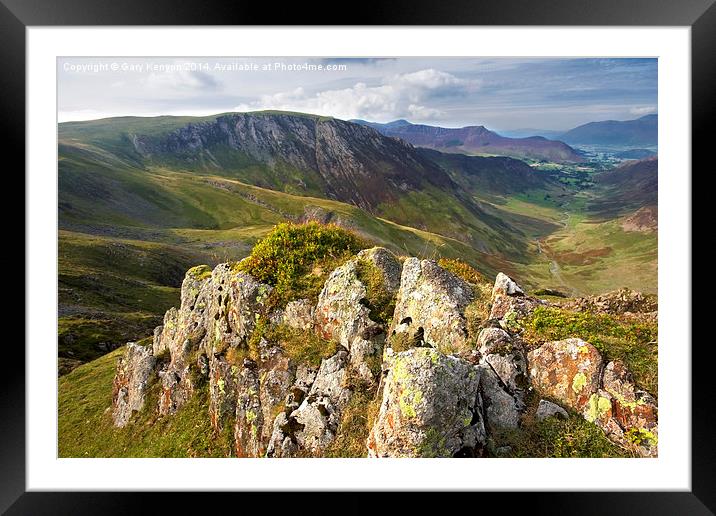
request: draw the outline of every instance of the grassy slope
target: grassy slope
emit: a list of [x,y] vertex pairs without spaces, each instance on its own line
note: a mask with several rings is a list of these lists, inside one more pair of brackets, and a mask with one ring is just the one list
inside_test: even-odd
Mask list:
[[59,379],[58,400],[58,453],[61,457],[223,457],[231,453],[231,437],[228,432],[224,435],[215,436],[210,426],[208,411],[207,389],[203,388],[173,416],[161,417],[149,407],[156,407],[158,392],[156,378],[148,396],[146,410],[135,414],[129,425],[122,429],[113,428],[110,411],[113,379],[117,359],[124,350],[123,346],[111,353],[89,363],[80,366]]

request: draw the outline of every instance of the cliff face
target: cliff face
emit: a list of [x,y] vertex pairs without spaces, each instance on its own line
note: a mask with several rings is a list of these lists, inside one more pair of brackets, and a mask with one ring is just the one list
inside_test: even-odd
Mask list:
[[[201,389],[209,390],[208,416],[216,432],[231,431],[234,437],[234,455],[241,457],[366,456],[375,457],[478,457],[487,455],[494,437],[504,430],[519,429],[527,419],[567,417],[567,411],[597,425],[612,442],[638,456],[656,456],[658,429],[656,400],[638,387],[623,362],[607,360],[595,346],[576,337],[536,344],[526,341],[518,322],[550,304],[529,296],[510,278],[500,273],[492,286],[472,284],[430,260],[400,259],[381,247],[360,252],[330,274],[317,300],[297,300],[278,310],[267,303],[272,289],[228,264],[190,269],[183,283],[180,308],[167,311],[163,326],[156,328],[152,348],[130,344],[118,366],[113,395],[113,415],[116,426],[132,424],[133,411],[154,410],[169,418]],[[146,406],[145,392],[155,377],[162,387],[158,407]],[[375,303],[377,284],[382,298],[396,308],[386,321]]]
[[167,133],[153,136],[137,135],[131,139],[135,149],[146,161],[162,164],[168,161],[192,168],[229,170],[253,166],[264,166],[276,171],[284,171],[286,180],[293,180],[291,170],[300,173],[303,182],[331,198],[350,203],[370,211],[374,210],[382,203],[393,201],[408,191],[424,189],[429,186],[452,191],[455,186],[447,175],[433,163],[423,157],[410,145],[398,139],[387,138],[370,128],[334,119],[284,114],[237,114],[219,115],[215,120],[193,123]]

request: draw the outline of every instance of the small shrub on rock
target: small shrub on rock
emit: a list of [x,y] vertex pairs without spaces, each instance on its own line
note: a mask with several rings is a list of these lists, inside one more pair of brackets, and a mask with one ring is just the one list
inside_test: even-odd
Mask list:
[[274,287],[271,295],[275,306],[284,305],[289,301],[303,297],[315,299],[320,291],[327,276],[330,272],[366,245],[357,235],[334,224],[322,224],[313,221],[302,224],[284,223],[278,225],[255,245],[248,257],[235,265],[235,269],[249,274],[262,283],[266,283]]

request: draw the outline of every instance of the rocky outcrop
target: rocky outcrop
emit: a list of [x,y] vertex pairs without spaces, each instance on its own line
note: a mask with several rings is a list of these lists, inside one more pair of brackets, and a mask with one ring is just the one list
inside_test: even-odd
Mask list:
[[278,413],[291,412],[302,401],[315,378],[315,371],[304,365],[296,365],[279,346],[262,338],[259,344],[260,356],[258,362],[245,360],[239,372],[240,377],[236,407],[235,431],[234,436],[237,456],[260,457],[266,454],[273,431],[273,422]]
[[562,303],[562,306],[571,310],[580,311],[588,311],[622,315],[627,314],[656,314],[657,308],[657,299],[655,295],[649,295],[634,291],[628,288],[624,288],[597,296],[585,297],[579,298]]
[[350,351],[355,338],[366,340],[366,334],[383,332],[375,327],[379,325],[370,318],[370,310],[366,305],[367,287],[359,278],[358,270],[360,260],[368,261],[382,276],[385,287],[389,292],[395,293],[399,282],[400,272],[400,264],[395,256],[384,248],[375,248],[361,251],[357,256],[335,270],[329,276],[319,296],[315,312],[316,330],[323,338],[336,341]]
[[248,274],[233,271],[231,264],[219,264],[211,274],[211,290],[213,295],[209,296],[207,339],[204,346],[207,351],[214,354],[223,352],[230,348],[241,347],[252,333],[258,319],[257,315],[263,314],[265,303],[271,291],[271,287],[260,283]]
[[503,273],[498,273],[492,291],[492,298],[493,300],[498,296],[504,295],[505,296],[524,296],[525,294],[522,288],[513,280],[508,276]]
[[493,432],[505,428],[517,428],[524,405],[518,397],[511,395],[505,387],[492,367],[486,364],[481,364],[478,368],[480,372],[480,390],[484,404],[485,424],[488,431]]
[[470,363],[454,357],[445,355],[434,349],[416,348],[390,355],[387,362],[387,375],[379,414],[368,438],[368,452],[370,457],[452,457],[458,455],[475,456],[485,441],[485,432],[478,389],[480,381],[479,370]]
[[420,260],[416,258],[408,258],[404,262],[391,331],[395,333],[408,333],[413,340],[417,335],[428,345],[436,348],[442,352],[449,353],[469,350],[469,334],[464,311],[474,298],[473,289],[468,283],[441,267],[433,260]]
[[[623,363],[613,361],[606,364],[594,345],[576,338],[544,343],[529,351],[519,321],[543,302],[531,297],[510,277],[499,273],[492,291],[490,319],[469,325],[465,313],[478,295],[469,284],[431,261],[408,257],[403,264],[385,248],[366,249],[333,271],[328,277],[316,302],[302,298],[270,313],[267,299],[272,289],[228,264],[196,267],[188,271],[182,285],[180,307],[167,310],[162,325],[155,329],[151,347],[130,343],[118,363],[113,389],[112,416],[115,426],[126,426],[135,411],[143,410],[148,389],[158,378],[159,402],[155,408],[161,416],[172,416],[199,388],[208,390],[208,417],[216,435],[233,430],[234,452],[239,457],[301,457],[330,455],[344,417],[365,399],[375,399],[371,414],[360,415],[367,423],[358,442],[365,442],[365,454],[372,457],[438,457],[510,455],[509,447],[494,447],[493,435],[525,425],[528,395],[532,388],[544,397],[534,413],[536,420],[581,416],[597,425],[615,444],[649,458],[657,455],[658,413],[655,399],[637,386]],[[288,344],[286,334],[309,336],[332,340],[337,350],[319,362],[304,363]],[[621,295],[620,307],[646,306],[640,297]],[[400,352],[392,338],[409,336]],[[371,398],[353,397],[366,389]],[[395,300],[393,317],[386,315]]]
[[502,428],[517,428],[521,415],[525,408],[525,397],[528,384],[526,373],[527,364],[522,343],[518,337],[514,337],[501,328],[490,327],[482,329],[477,340],[477,348],[481,373],[481,390],[485,411],[486,426],[492,431]]
[[221,355],[212,355],[209,361],[209,415],[214,431],[220,431],[224,426],[226,421],[229,417],[233,418],[235,415],[238,392],[239,368],[235,365],[227,361],[225,357]]
[[113,382],[112,405],[112,415],[115,426],[124,428],[135,411],[140,411],[143,407],[149,379],[153,372],[155,361],[152,350],[130,342],[127,346],[125,353],[118,360],[116,374]]
[[182,284],[180,309],[172,308],[166,312],[161,332],[155,330],[153,349],[156,356],[168,352],[170,359],[168,366],[159,372],[162,388],[159,404],[159,412],[164,415],[173,413],[185,403],[194,392],[194,380],[190,372],[192,365],[192,357],[199,347],[207,333],[207,320],[211,291],[211,270],[205,266],[197,266],[188,271]]
[[235,450],[237,457],[259,457],[263,455],[264,451],[261,438],[266,421],[263,414],[259,391],[260,387],[259,371],[256,362],[245,360],[238,376],[237,383],[237,396],[234,431]]

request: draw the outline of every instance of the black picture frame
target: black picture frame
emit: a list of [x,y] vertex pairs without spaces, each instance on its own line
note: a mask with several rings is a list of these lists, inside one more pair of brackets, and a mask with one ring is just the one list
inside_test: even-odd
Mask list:
[[[714,115],[716,76],[716,9],[715,0],[503,0],[499,2],[402,0],[383,5],[362,2],[355,12],[344,11],[340,16],[334,4],[324,7],[323,12],[335,14],[330,25],[482,25],[619,26],[690,26],[692,41],[692,146],[693,166],[707,171],[706,164],[712,152],[709,145],[709,127]],[[20,166],[24,167],[25,127],[25,31],[28,26],[137,25],[281,25],[290,23],[316,25],[319,4],[292,3],[279,8],[269,3],[233,1],[109,0],[0,0],[0,104],[2,108],[2,143],[20,157]],[[550,493],[510,493],[510,504],[526,504],[532,513],[627,514],[712,514],[716,509],[716,455],[713,434],[715,416],[711,401],[714,390],[710,370],[712,362],[699,356],[692,364],[692,490],[688,492]],[[0,391],[0,510],[11,514],[144,513],[150,501],[161,502],[164,512],[182,512],[187,506],[186,494],[68,493],[25,492],[25,352],[18,344],[4,347],[3,361],[13,366],[3,368],[3,387]],[[347,510],[364,513],[381,507],[367,502],[358,493],[349,493],[340,504]],[[248,499],[246,493],[236,495],[213,493],[210,504],[241,495],[244,508],[261,501]],[[480,493],[481,504],[501,501],[506,493]],[[400,498],[405,510],[423,503],[421,495]],[[691,336],[686,331],[683,346],[691,345]],[[296,505],[306,495],[293,494]],[[691,275],[686,275],[683,279],[691,284]],[[687,177],[690,171],[677,171]]]

